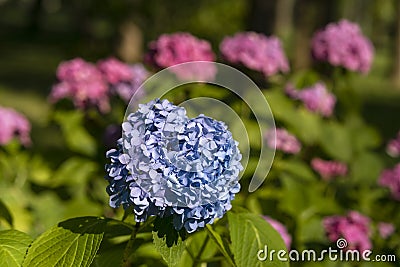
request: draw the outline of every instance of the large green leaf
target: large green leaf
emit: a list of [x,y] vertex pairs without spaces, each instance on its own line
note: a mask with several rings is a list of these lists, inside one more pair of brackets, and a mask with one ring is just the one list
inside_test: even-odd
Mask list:
[[28,235],[22,232],[15,230],[6,230],[4,231],[0,231],[0,266],[17,267],[21,266],[23,260],[25,256],[27,250],[29,246],[33,239]]
[[161,238],[160,238],[156,232],[153,232],[153,241],[156,248],[159,252],[168,265],[169,266],[178,266],[181,257],[185,249],[185,242],[183,242],[179,237],[177,243],[170,247],[167,246],[166,239],[165,237]]
[[[258,215],[249,213],[228,213],[229,227],[231,237],[232,245],[231,245],[234,256],[235,262],[238,267],[259,266],[265,266],[278,267],[289,266],[289,261],[282,261],[277,258],[278,251],[286,251],[285,245],[279,233],[275,231],[273,227],[265,220]],[[266,252],[268,256],[264,262],[258,259],[259,250],[264,250],[260,256],[264,256]],[[271,260],[269,251],[274,250],[277,252]],[[287,252],[285,258],[288,258]]]
[[106,220],[98,217],[81,217],[67,220],[60,223],[56,226],[47,231],[38,237],[32,244],[22,265],[28,267],[45,266],[81,266],[90,266],[102,241],[106,224]]
[[2,218],[6,220],[9,224],[11,227],[13,224],[13,219],[11,214],[7,207],[0,198],[0,218]]

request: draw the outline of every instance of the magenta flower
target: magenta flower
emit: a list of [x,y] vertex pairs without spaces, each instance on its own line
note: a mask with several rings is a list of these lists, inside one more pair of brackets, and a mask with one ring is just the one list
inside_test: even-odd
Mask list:
[[342,238],[346,239],[347,243],[347,247],[344,249],[357,250],[361,252],[369,250],[373,247],[370,239],[370,220],[368,217],[364,216],[356,211],[351,211],[345,216],[332,216],[324,218],[323,223],[324,228],[329,240],[332,242],[336,242],[338,239]]
[[290,84],[287,85],[285,89],[286,92],[291,98],[301,100],[304,104],[306,108],[312,112],[318,113],[326,117],[330,117],[333,113],[336,102],[336,97],[328,91],[324,83],[318,82],[312,86],[305,88],[301,90],[297,90]]
[[291,236],[288,232],[286,227],[281,223],[278,221],[273,219],[268,216],[263,216],[264,219],[280,234],[288,250],[290,250],[292,240]]
[[393,157],[397,157],[400,156],[400,130],[397,134],[397,137],[389,141],[388,145],[387,143],[386,151],[389,155]]
[[365,73],[369,72],[373,59],[374,49],[370,40],[363,35],[358,25],[346,20],[342,20],[336,23],[331,23],[326,26],[325,29],[318,31],[314,36],[312,40],[312,53],[315,59],[328,62],[334,66],[340,66],[350,70]]
[[[277,128],[275,132],[274,131],[270,131],[266,132],[265,136],[267,143],[267,144],[270,148],[280,150],[284,152],[285,153],[292,154],[296,154],[300,152],[301,148],[301,144],[295,136],[289,133],[286,129],[281,128]],[[274,138],[274,135],[276,131],[276,138]]]
[[175,33],[173,34],[163,34],[155,41],[151,42],[149,46],[150,52],[146,56],[147,61],[160,68],[166,68],[178,64],[193,61],[215,61],[215,56],[212,50],[210,43],[204,40],[196,38],[196,37],[188,33]]
[[392,169],[388,169],[383,171],[379,179],[378,184],[384,187],[388,187],[390,190],[393,198],[399,201],[400,201],[400,163],[399,163]]
[[[158,68],[164,68],[183,63],[195,61],[215,61],[215,56],[212,50],[210,43],[205,40],[199,39],[188,33],[175,33],[173,34],[163,34],[156,40],[151,42],[149,46],[150,51],[145,57],[145,61]],[[187,68],[180,68],[175,71],[177,76],[181,79],[187,80],[195,78],[205,80],[211,79],[215,76],[216,70],[213,66],[209,65],[209,67],[203,68],[204,67],[194,68],[191,66]]]
[[142,83],[150,76],[149,72],[145,69],[143,65],[139,63],[129,66],[129,70],[131,73],[132,78],[126,81],[115,84],[112,89],[115,94],[116,94],[127,103],[131,100],[132,96],[137,101],[145,96],[144,90],[138,90]]
[[113,85],[123,82],[125,82],[129,81],[133,79],[133,75],[132,71],[128,65],[120,61],[115,58],[112,57],[107,59],[99,61],[97,64],[98,68],[103,74],[107,82]]
[[10,142],[14,137],[18,137],[19,141],[25,146],[29,146],[31,143],[30,134],[31,126],[29,122],[26,117],[19,113],[14,110],[14,109],[2,107],[0,105],[0,145],[4,145]]
[[388,238],[390,236],[394,233],[395,229],[395,228],[393,224],[384,222],[380,222],[379,224],[378,222],[378,231],[380,236],[384,239]]
[[311,162],[311,166],[315,171],[319,173],[321,177],[325,180],[330,180],[334,177],[341,176],[345,176],[347,173],[347,167],[344,163],[336,161],[329,161],[323,160],[319,158],[313,158]]
[[230,37],[225,38],[220,45],[220,50],[224,58],[228,61],[235,64],[242,64],[247,68],[261,72],[267,77],[271,76],[281,71],[281,72],[285,73],[289,71],[289,66],[288,61],[282,48],[280,40],[275,36],[268,37],[264,35],[253,32],[242,32]]
[[54,85],[50,94],[50,101],[54,103],[63,98],[68,98],[72,99],[76,107],[82,109],[86,108],[89,106],[94,106],[98,107],[100,111],[105,112],[109,111],[108,87],[106,82],[101,73],[93,64],[87,62],[80,58],[76,58],[68,61],[62,62],[57,69],[57,76],[59,80],[58,84]]

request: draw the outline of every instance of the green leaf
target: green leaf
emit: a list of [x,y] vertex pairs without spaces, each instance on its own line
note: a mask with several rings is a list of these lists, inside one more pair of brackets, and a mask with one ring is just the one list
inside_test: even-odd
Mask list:
[[324,125],[321,129],[321,136],[320,138],[321,146],[327,154],[334,158],[342,161],[349,162],[353,156],[351,136],[347,128],[335,122],[331,121]]
[[0,218],[3,218],[10,224],[8,225],[13,226],[13,219],[11,214],[7,207],[0,198]]
[[103,238],[106,224],[106,220],[98,217],[80,217],[64,221],[39,236],[32,244],[22,265],[28,267],[43,266],[90,266],[98,250]]
[[214,231],[210,225],[206,225],[206,230],[207,230],[209,235],[211,238],[217,245],[220,251],[231,266],[236,266],[232,258],[232,253],[231,253],[228,245],[224,242],[222,238],[218,233]]
[[49,186],[56,187],[62,185],[80,185],[84,184],[91,175],[98,169],[98,165],[94,162],[83,158],[77,157],[73,157],[63,162],[54,174],[53,178],[49,182]]
[[354,159],[350,168],[351,170],[351,176],[354,182],[358,183],[369,184],[376,184],[377,178],[382,170],[384,165],[381,158],[377,155],[373,153],[362,153],[358,157]]
[[57,121],[60,125],[67,144],[70,149],[77,152],[87,155],[91,156],[95,155],[96,151],[96,144],[95,140],[87,131],[83,126],[84,122],[84,113],[77,111],[57,111],[54,116],[55,121]]
[[165,237],[161,238],[159,238],[157,233],[153,231],[153,242],[157,250],[168,265],[169,266],[178,266],[180,259],[180,258],[183,253],[185,249],[185,242],[184,242],[180,239],[178,239],[177,243],[170,247],[167,246]]
[[[183,254],[180,260],[180,267],[193,266],[194,262],[192,256],[200,260],[206,260],[213,257],[218,250],[216,243],[212,242],[209,236],[206,231],[198,231],[192,235],[187,239],[186,244],[187,250]],[[189,249],[190,255],[188,252]]]
[[4,231],[0,231],[0,266],[17,267],[21,266],[27,250],[29,246],[33,239],[28,235],[22,232],[15,230],[6,230]]
[[285,160],[279,162],[279,167],[283,170],[295,176],[303,179],[306,181],[315,181],[318,179],[317,178],[314,173],[309,166],[309,165],[302,161],[296,160]]
[[283,173],[280,178],[282,182],[283,186],[282,193],[284,197],[282,197],[279,203],[279,208],[296,218],[305,210],[309,207],[310,201],[309,202],[310,195],[308,190],[309,188],[309,183],[305,183],[305,182],[291,175]]
[[[257,266],[273,266],[278,267],[285,266],[289,266],[289,261],[282,261],[278,260],[276,252],[274,258],[270,260],[270,251],[274,250],[277,252],[281,250],[286,251],[285,245],[279,233],[275,231],[273,227],[265,220],[258,215],[249,213],[228,213],[229,227],[231,237],[232,245],[231,245],[234,256],[235,262],[238,267]],[[258,260],[258,254],[260,250],[264,250],[262,255],[269,255],[265,261]],[[288,258],[287,252],[285,257]],[[264,251],[267,247],[268,251]]]

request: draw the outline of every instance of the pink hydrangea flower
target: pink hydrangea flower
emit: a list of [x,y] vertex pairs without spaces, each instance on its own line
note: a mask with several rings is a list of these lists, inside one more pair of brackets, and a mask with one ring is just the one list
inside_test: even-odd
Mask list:
[[365,73],[369,72],[372,62],[374,54],[374,49],[370,40],[363,35],[358,25],[347,20],[342,20],[336,23],[330,23],[322,30],[317,32],[312,39],[312,54],[317,60],[326,61],[335,66],[340,66],[350,70]]
[[289,66],[288,61],[282,48],[280,40],[275,36],[268,37],[264,35],[253,32],[242,32],[230,37],[225,38],[220,45],[220,50],[224,58],[228,61],[235,64],[242,64],[248,68],[251,69],[262,72],[267,77],[271,76],[281,71],[281,72],[285,73],[289,71]]
[[129,67],[132,76],[130,80],[113,85],[113,91],[122,99],[127,103],[131,100],[133,96],[135,100],[139,100],[145,96],[144,90],[138,90],[142,84],[149,76],[149,72],[145,69],[143,65],[138,63]]
[[76,107],[83,109],[90,105],[97,106],[102,112],[106,112],[109,110],[108,87],[106,82],[103,77],[101,72],[92,64],[87,62],[80,58],[76,58],[68,61],[62,62],[57,69],[57,76],[59,80],[58,84],[54,85],[50,94],[50,101],[54,103],[63,98],[68,98],[72,99]]
[[[265,136],[267,143],[268,146],[273,149],[275,148],[289,154],[296,154],[300,152],[301,148],[301,144],[295,136],[291,134],[285,129],[281,128],[277,128],[275,132],[274,131],[270,131],[266,132]],[[276,131],[276,135],[274,137],[274,135]]]
[[400,201],[400,163],[399,163],[392,169],[388,169],[384,170],[381,174],[378,182],[380,186],[387,187],[390,189],[393,198],[399,201]]
[[31,143],[30,134],[31,126],[29,122],[26,117],[12,109],[3,107],[0,106],[0,145],[4,145],[10,142],[14,137],[18,137],[18,138],[22,145],[29,146]]
[[161,68],[169,67],[178,64],[193,61],[215,61],[215,56],[212,50],[210,43],[204,40],[199,39],[188,33],[175,33],[173,34],[163,34],[155,41],[151,42],[149,46],[150,52],[146,55],[146,59],[150,62]]
[[323,223],[328,238],[331,242],[335,242],[339,239],[342,238],[346,239],[347,243],[347,247],[345,249],[357,250],[361,252],[372,249],[372,244],[370,238],[370,219],[356,211],[351,211],[345,216],[332,216],[324,218]]
[[280,234],[288,250],[290,250],[292,240],[291,236],[288,232],[286,227],[283,224],[276,220],[268,216],[263,216],[264,219]]
[[311,162],[311,166],[315,171],[319,173],[321,177],[325,180],[330,180],[334,177],[341,176],[345,176],[347,173],[347,165],[341,162],[335,161],[329,161],[323,160],[319,158],[313,158]]
[[333,113],[336,102],[336,97],[328,91],[324,83],[318,82],[312,86],[305,88],[301,90],[297,90],[290,84],[287,85],[285,89],[286,92],[291,98],[301,100],[304,104],[306,108],[312,112],[318,113],[326,117],[330,117]]
[[393,224],[384,222],[380,222],[379,224],[378,222],[378,231],[380,236],[384,239],[388,238],[390,236],[394,233],[395,229],[395,228]]
[[113,85],[123,82],[129,81],[134,78],[133,77],[133,73],[130,67],[126,64],[120,61],[115,58],[112,57],[107,59],[99,61],[97,64],[98,68],[103,74],[107,82]]
[[400,130],[397,134],[397,137],[389,141],[388,145],[387,143],[386,151],[389,155],[393,157],[397,157],[400,156]]
[[[188,33],[179,32],[179,33],[161,35],[158,39],[149,44],[149,51],[145,57],[145,61],[154,66],[160,68],[165,68],[183,63],[195,61],[215,61],[215,56],[212,50],[210,43],[205,40],[199,39]],[[207,65],[205,68],[204,65],[198,65],[198,68],[194,65],[186,67],[182,67],[175,70],[176,75],[181,79],[185,80],[194,79],[206,80],[213,79],[216,73],[216,68],[212,65]]]

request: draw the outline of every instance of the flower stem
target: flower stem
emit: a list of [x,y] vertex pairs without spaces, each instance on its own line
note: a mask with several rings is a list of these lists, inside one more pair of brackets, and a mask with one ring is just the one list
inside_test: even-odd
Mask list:
[[131,266],[131,262],[130,257],[133,251],[133,245],[136,238],[137,233],[140,227],[140,222],[137,222],[132,232],[129,240],[126,247],[125,248],[123,256],[122,265],[120,266],[124,267],[128,267]]

